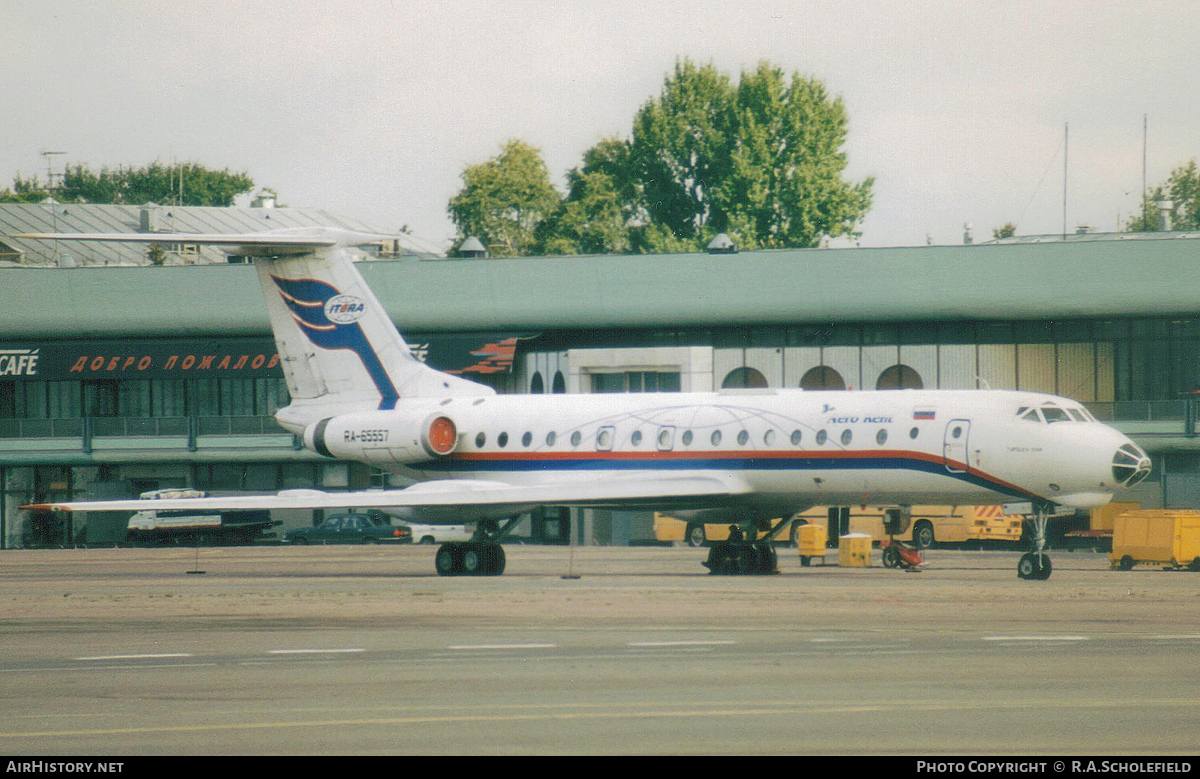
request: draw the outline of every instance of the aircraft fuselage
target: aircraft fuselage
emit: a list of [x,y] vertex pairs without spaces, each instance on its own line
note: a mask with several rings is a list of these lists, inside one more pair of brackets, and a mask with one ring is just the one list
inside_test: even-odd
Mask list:
[[[917,503],[971,504],[1039,501],[1084,509],[1105,504],[1119,485],[1112,468],[1118,448],[1131,442],[1118,432],[1092,419],[1077,402],[1036,393],[1013,391],[921,391],[812,392],[796,390],[743,390],[708,393],[593,395],[519,395],[403,401],[397,411],[365,411],[326,419],[318,435],[312,424],[305,433],[306,444],[324,454],[366,462],[418,481],[433,479],[476,479],[527,485],[573,477],[713,475],[738,483],[746,504],[798,509],[815,504],[903,505]],[[417,440],[428,420],[449,419],[454,427],[453,445],[445,454],[433,454]],[[1042,415],[1029,409],[1054,409]]]

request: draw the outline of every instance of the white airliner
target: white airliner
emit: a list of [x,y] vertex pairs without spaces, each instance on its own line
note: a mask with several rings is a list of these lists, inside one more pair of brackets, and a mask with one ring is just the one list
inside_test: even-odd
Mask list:
[[[1095,420],[1079,403],[1064,398],[1021,391],[963,390],[840,391],[750,390],[697,393],[571,395],[498,395],[487,387],[434,370],[416,359],[353,264],[349,249],[381,237],[321,227],[242,235],[176,234],[102,234],[25,235],[29,238],[221,245],[228,253],[254,257],[292,401],[275,415],[280,425],[302,438],[305,447],[326,457],[360,461],[413,480],[408,488],[347,493],[289,490],[273,495],[156,500],[160,509],[376,508],[424,523],[476,524],[475,540],[441,545],[435,565],[441,575],[502,573],[505,555],[497,540],[517,516],[537,506],[584,506],[667,510],[743,522],[748,531],[816,505],[894,506],[898,533],[907,523],[905,507],[917,504],[1017,504],[1034,524],[1036,550],[1022,556],[1017,569],[1021,578],[1046,579],[1052,567],[1043,551],[1047,518],[1105,505],[1117,489],[1133,485],[1150,474],[1150,459],[1130,439]],[[706,563],[716,572],[764,572],[775,568],[769,543],[722,544]],[[39,504],[37,510],[144,510],[144,500]]]

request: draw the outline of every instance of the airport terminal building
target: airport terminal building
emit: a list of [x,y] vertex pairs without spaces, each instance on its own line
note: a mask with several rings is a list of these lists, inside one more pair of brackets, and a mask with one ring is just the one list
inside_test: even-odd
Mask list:
[[[1122,499],[1153,507],[1200,508],[1200,438],[1196,437],[1196,400],[1200,394],[1200,234],[1158,233],[1029,237],[975,245],[497,259],[440,257],[406,248],[401,237],[363,255],[360,270],[413,348],[431,365],[509,392],[550,393],[707,391],[728,388],[882,389],[951,388],[1024,389],[1072,397],[1134,439],[1154,458],[1154,474]],[[237,259],[170,245],[150,256],[145,248],[99,244],[82,249],[7,237],[21,232],[233,232],[321,223],[370,231],[370,227],[321,212],[287,209],[209,209],[0,204],[0,296],[7,301],[0,311],[0,542],[3,548],[112,543],[124,535],[118,519],[99,516],[78,527],[69,516],[30,515],[17,507],[32,502],[127,497],[168,486],[248,493],[303,487],[345,491],[386,485],[387,476],[364,465],[330,461],[304,449],[270,417],[288,399],[254,269]],[[637,531],[625,522],[605,522],[590,530],[595,543],[627,543]]]

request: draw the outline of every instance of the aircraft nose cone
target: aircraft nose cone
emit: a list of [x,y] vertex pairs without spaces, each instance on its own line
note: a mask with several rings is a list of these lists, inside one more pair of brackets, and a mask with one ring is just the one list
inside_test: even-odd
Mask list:
[[1141,449],[1131,442],[1127,442],[1118,448],[1112,459],[1112,475],[1117,484],[1123,487],[1130,487],[1142,481],[1151,473],[1151,460]]

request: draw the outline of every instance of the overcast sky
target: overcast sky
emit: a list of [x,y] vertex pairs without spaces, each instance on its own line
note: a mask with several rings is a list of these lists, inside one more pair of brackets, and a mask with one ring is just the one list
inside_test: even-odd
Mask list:
[[1084,222],[1111,231],[1137,207],[1142,183],[1143,115],[1149,117],[1147,181],[1162,183],[1172,168],[1200,155],[1200,2],[1174,2],[850,2],[824,1],[488,2],[354,0],[341,2],[197,0],[188,3],[90,0],[0,1],[6,53],[2,76],[5,119],[0,126],[0,189],[17,175],[45,177],[44,150],[66,151],[55,163],[113,167],[185,160],[249,173],[258,185],[274,188],[283,204],[327,209],[392,231],[406,224],[425,245],[444,248],[454,233],[445,205],[460,187],[463,168],[495,156],[506,139],[520,138],[540,149],[557,186],[589,146],[608,136],[629,137],[634,113],[658,92],[678,57],[711,63],[734,77],[763,60],[822,80],[849,108],[848,179],[875,176],[874,203],[862,226],[864,246],[961,243],[964,223],[972,223],[977,241],[1008,220],[1023,234],[1060,232],[1063,226],[1063,134],[1069,122],[1068,228]]

